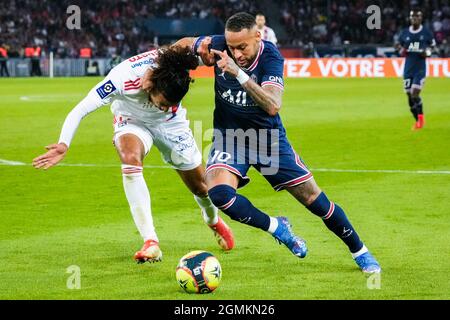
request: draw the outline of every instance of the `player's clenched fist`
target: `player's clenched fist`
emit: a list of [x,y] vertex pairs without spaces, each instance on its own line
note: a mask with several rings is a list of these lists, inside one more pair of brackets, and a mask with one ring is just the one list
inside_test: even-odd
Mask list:
[[240,69],[231,57],[229,57],[225,49],[223,52],[213,49],[211,49],[211,52],[220,57],[220,60],[217,61],[217,65],[222,71],[226,72],[232,76],[237,78]]
[[213,66],[215,63],[215,58],[214,53],[210,52],[209,47],[211,43],[211,37],[205,37],[201,42],[197,49],[197,55],[201,58],[204,65],[209,66]]
[[63,143],[53,144],[45,147],[48,151],[44,154],[33,159],[32,165],[37,169],[44,168],[42,169],[47,169],[57,164],[64,158],[66,154],[68,149],[67,145]]

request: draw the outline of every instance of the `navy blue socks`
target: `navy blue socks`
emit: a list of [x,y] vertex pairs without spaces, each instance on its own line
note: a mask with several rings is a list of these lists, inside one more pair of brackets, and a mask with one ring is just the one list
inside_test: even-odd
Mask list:
[[222,185],[218,185],[212,188],[208,192],[209,196],[214,205],[226,214],[232,219],[251,226],[259,228],[265,231],[268,231],[270,224],[270,217],[266,214],[255,207],[251,203],[247,198],[236,193],[236,190],[232,187],[224,184]]
[[352,253],[358,252],[363,246],[363,244],[353,227],[347,218],[343,210],[337,205],[329,201],[326,195],[322,192],[314,202],[306,208],[316,215],[322,218],[327,228],[337,235],[349,248]]

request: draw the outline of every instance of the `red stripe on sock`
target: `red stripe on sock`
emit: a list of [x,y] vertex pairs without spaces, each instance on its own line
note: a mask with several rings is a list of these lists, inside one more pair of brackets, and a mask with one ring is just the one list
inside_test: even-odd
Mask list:
[[335,206],[336,205],[332,202],[330,202],[330,207],[328,213],[323,217],[321,218],[324,220],[326,220],[330,218],[334,212]]

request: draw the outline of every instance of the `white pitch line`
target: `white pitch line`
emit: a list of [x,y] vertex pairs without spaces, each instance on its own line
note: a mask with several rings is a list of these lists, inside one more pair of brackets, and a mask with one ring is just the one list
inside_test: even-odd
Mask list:
[[0,159],[0,165],[18,166],[23,166],[28,164],[25,163],[16,161],[12,161],[3,159]]
[[[381,173],[404,174],[425,174],[446,175],[450,175],[450,170],[387,170],[379,169],[381,170],[358,169],[346,169],[324,168],[310,168],[311,171],[322,172],[347,173]],[[62,163],[57,166],[64,167],[87,167],[110,168],[119,168],[121,164],[87,164],[77,163],[73,164],[69,163]],[[32,165],[22,162],[0,159],[0,165],[11,166],[30,166]],[[170,166],[158,165],[144,165],[144,168],[161,169],[174,169]]]
[[49,102],[66,101],[71,99],[82,98],[82,95],[76,94],[54,94],[50,96],[38,95],[21,96],[20,95],[19,100],[29,102]]
[[[116,167],[120,168],[120,164],[85,164],[77,163],[73,164],[69,163],[61,163],[56,166],[61,167],[90,167],[107,168],[111,168]],[[11,166],[31,166],[31,164],[22,162],[6,160],[4,159],[0,159],[0,165]],[[172,169],[172,167],[170,166],[145,165],[144,165],[145,168],[167,169]]]
[[[101,167],[110,168],[115,167],[120,168],[120,164],[119,163],[114,165],[115,164],[106,164],[102,165],[98,164],[69,164],[61,163],[63,164],[58,164],[58,166],[69,167]],[[148,165],[144,165],[144,168],[148,168],[165,169],[172,169],[172,167],[170,166],[166,166]]]
[[338,169],[318,168],[313,168],[309,169],[312,171],[325,172],[335,172],[362,173],[393,173],[414,174],[441,174],[445,175],[450,174],[450,171],[442,170],[382,170],[384,169],[378,170],[354,169]]

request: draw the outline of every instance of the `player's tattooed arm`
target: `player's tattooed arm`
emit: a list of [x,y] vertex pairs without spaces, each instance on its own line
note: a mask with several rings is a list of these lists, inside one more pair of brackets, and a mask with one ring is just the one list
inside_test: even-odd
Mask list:
[[[263,88],[245,74],[244,73],[245,82],[240,82],[243,88],[252,98],[258,105],[261,108],[269,114],[269,115],[274,116],[280,111],[282,102],[282,90],[276,87],[268,85]],[[222,52],[212,49],[210,51],[221,58],[217,62],[217,66],[223,71],[239,80],[241,76],[244,72],[240,69],[232,58],[227,55],[226,49]]]
[[274,116],[280,111],[282,103],[282,97],[283,91],[277,87],[269,85],[262,87],[255,82],[251,79],[250,79],[241,85],[244,89],[252,98],[258,105],[261,108],[269,114],[269,115]]

